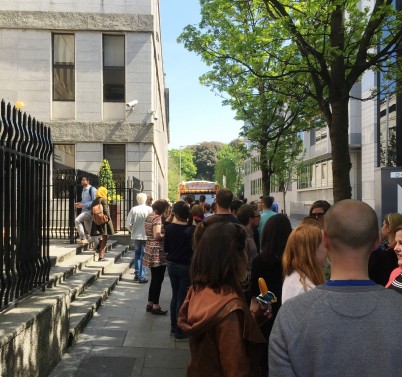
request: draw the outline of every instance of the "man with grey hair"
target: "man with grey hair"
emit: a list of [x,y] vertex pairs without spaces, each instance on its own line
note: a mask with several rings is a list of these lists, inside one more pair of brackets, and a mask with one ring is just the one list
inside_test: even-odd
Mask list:
[[143,266],[143,261],[146,243],[147,239],[144,226],[145,220],[150,212],[152,212],[152,208],[146,204],[147,200],[147,195],[144,193],[139,193],[136,197],[138,205],[131,208],[126,221],[126,227],[131,233],[131,238],[134,242],[134,254],[135,252],[134,261],[134,281],[143,284],[148,282],[144,275],[146,270]]
[[355,200],[343,200],[335,204],[325,215],[323,243],[331,260],[331,280],[284,303],[277,316],[270,336],[269,347],[269,365],[270,377],[287,376],[324,376],[328,377],[359,376],[394,376],[402,374],[402,357],[398,346],[402,332],[402,322],[400,318],[402,311],[402,301],[400,295],[369,280],[368,273],[368,262],[371,251],[376,249],[380,241],[377,217],[373,209],[365,203]]

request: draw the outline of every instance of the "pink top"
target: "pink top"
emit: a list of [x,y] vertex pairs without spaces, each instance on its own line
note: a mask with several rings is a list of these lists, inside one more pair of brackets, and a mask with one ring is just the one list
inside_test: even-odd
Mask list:
[[391,272],[389,280],[386,286],[387,289],[392,283],[395,279],[396,277],[402,273],[402,271],[400,267],[397,267]]

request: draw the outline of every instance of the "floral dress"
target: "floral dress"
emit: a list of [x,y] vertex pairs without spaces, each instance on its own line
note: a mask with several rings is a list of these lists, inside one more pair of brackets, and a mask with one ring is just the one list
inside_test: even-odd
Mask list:
[[166,254],[164,251],[164,240],[156,240],[153,235],[153,227],[156,225],[161,225],[161,230],[164,235],[164,228],[161,215],[157,215],[156,213],[152,212],[147,217],[144,224],[147,238],[146,246],[144,254],[143,265],[148,268],[158,267],[162,265],[166,265]]

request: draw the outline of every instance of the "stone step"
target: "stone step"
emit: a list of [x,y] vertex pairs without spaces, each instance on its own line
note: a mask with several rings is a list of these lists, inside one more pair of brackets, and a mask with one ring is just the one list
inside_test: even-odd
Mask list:
[[[4,375],[16,375],[14,369],[22,353],[34,358],[40,354],[40,361],[35,365],[42,375],[47,375],[60,359],[62,355],[78,336],[91,318],[93,314],[116,285],[123,273],[129,269],[133,261],[134,253],[128,252],[128,246],[118,245],[116,241],[111,241],[108,245],[112,249],[106,253],[107,260],[103,262],[98,262],[94,251],[88,251],[87,246],[77,248],[73,245],[62,244],[58,245],[52,244],[50,253],[55,259],[55,265],[51,268],[49,284],[43,289],[38,289],[17,303],[14,307],[0,315],[0,375],[3,376],[3,367],[7,359],[7,371],[14,371]],[[52,352],[41,352],[51,348]]]
[[[49,254],[55,258],[56,258],[55,262],[50,271],[48,287],[56,286],[74,274],[84,266],[95,259],[95,251],[91,251],[87,250],[88,246],[80,246],[76,249],[82,249],[78,252],[76,252],[73,245],[62,245],[57,247],[51,246]],[[107,245],[107,251],[111,250],[116,241],[110,241]]]
[[68,344],[71,345],[76,341],[79,335],[88,323],[104,300],[107,298],[118,282],[123,274],[131,267],[135,253],[131,251],[126,253],[115,261],[111,259],[111,260],[104,262],[97,262],[107,264],[109,261],[109,265],[105,266],[102,274],[99,275],[97,279],[72,301],[70,307],[70,322],[69,339]]

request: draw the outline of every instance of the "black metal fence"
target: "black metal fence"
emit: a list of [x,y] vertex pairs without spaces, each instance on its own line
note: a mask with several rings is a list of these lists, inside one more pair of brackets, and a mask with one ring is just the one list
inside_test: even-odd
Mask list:
[[50,159],[52,151],[52,146],[50,129],[39,122],[2,101],[0,107],[0,166],[2,179],[0,185],[0,308],[5,308],[8,304],[47,282],[49,278],[50,265],[49,250],[49,216],[50,195]]
[[[82,188],[80,180],[82,176],[87,176],[90,180],[92,186],[99,187],[99,176],[80,170],[71,169],[69,170],[57,170],[53,171],[53,184],[51,188],[50,229],[50,237],[58,239],[67,239],[70,243],[74,243],[77,235],[74,221],[80,211],[74,207],[74,203],[81,201]],[[127,215],[132,206],[136,205],[136,194],[142,190],[142,183],[136,178],[132,178],[124,182],[118,182],[116,185],[116,195],[110,203],[111,216],[115,230],[123,233],[127,232],[125,225]]]

